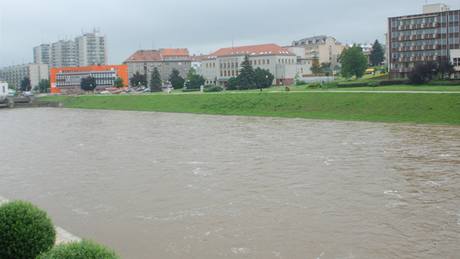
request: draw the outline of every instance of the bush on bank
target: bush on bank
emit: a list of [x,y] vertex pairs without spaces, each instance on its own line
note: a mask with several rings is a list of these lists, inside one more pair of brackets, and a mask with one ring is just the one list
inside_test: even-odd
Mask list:
[[208,85],[204,87],[204,92],[220,92],[224,90],[224,88],[220,86],[214,85]]
[[56,237],[56,233],[53,225],[46,212],[43,211],[30,203],[21,201],[10,202],[0,206],[0,258],[11,259],[9,258],[22,259],[30,259],[35,258],[40,254],[49,250],[54,245]]
[[37,259],[92,259],[116,259],[120,258],[115,254],[115,252],[109,249],[90,241],[85,240],[85,241],[78,242],[60,245],[56,246],[49,251],[39,256]]

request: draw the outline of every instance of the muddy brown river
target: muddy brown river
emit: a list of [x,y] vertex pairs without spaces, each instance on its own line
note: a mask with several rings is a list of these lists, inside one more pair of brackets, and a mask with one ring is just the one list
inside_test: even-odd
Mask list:
[[460,127],[446,126],[322,121],[272,118],[208,116],[203,115],[37,108],[37,109],[0,109],[0,196],[10,199],[26,199],[47,210],[56,224],[78,236],[97,241],[113,248],[124,258],[290,258],[315,259],[338,258],[460,258]]

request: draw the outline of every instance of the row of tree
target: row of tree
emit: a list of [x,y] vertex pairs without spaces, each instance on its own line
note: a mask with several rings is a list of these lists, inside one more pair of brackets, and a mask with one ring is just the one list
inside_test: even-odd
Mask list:
[[237,77],[233,77],[229,79],[227,86],[227,90],[238,90],[257,89],[261,89],[270,87],[273,83],[275,76],[271,74],[269,70],[258,68],[254,69],[251,64],[247,55],[241,65],[241,69]]
[[421,84],[426,83],[436,78],[444,80],[445,79],[449,79],[455,71],[454,66],[448,60],[442,60],[438,62],[431,62],[433,61],[422,63],[417,63],[413,69],[408,75],[409,81],[413,84]]
[[[188,89],[199,89],[202,84],[204,86],[205,80],[202,76],[197,74],[195,69],[191,68],[188,73],[186,78],[182,77],[177,69],[173,69],[169,77],[169,81],[174,89],[181,89],[185,87]],[[155,67],[151,75],[149,85],[147,82],[147,75],[137,72],[130,78],[130,82],[132,86],[143,87],[149,86],[152,92],[156,92],[160,91],[163,84],[159,70]]]

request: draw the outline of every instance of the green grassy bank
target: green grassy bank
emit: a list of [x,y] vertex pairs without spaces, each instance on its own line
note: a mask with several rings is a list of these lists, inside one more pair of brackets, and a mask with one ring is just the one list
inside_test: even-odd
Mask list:
[[296,118],[390,122],[449,124],[460,125],[460,94],[401,94],[357,93],[306,92],[302,93],[249,93],[233,94],[229,93],[209,94],[161,95],[163,94],[143,95],[85,96],[74,97],[58,96],[42,97],[42,101],[60,101],[68,108],[102,109],[121,110],[171,112],[209,114],[232,115],[265,116]]

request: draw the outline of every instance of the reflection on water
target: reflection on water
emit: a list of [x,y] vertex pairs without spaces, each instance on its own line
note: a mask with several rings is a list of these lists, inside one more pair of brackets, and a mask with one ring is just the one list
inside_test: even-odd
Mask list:
[[207,116],[178,114],[50,109],[0,110],[0,163],[0,195],[13,199],[27,199],[48,210],[57,224],[80,236],[90,238],[115,248],[125,258],[428,258],[456,258],[460,253],[460,127],[300,120],[290,119]]

